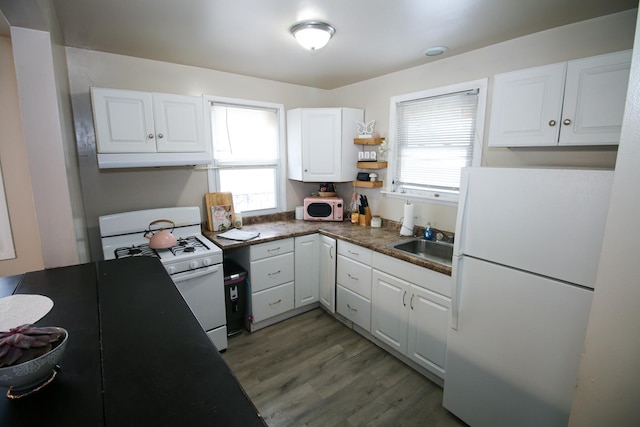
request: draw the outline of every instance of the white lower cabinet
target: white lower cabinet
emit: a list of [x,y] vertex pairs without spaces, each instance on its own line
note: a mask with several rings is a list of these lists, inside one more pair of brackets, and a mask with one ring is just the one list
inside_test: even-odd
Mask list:
[[405,281],[374,269],[372,279],[372,299],[373,297],[372,324],[371,333],[386,344],[396,350],[402,353],[406,353],[408,336],[407,332],[409,311],[407,308],[407,302],[411,284]]
[[338,241],[337,271],[336,275],[337,293],[337,312],[370,333],[371,291],[371,250],[343,241]]
[[320,241],[319,286],[319,301],[322,306],[331,313],[335,313],[336,283],[335,279],[336,269],[336,240],[324,235],[320,235]]
[[450,299],[412,284],[411,289],[407,355],[422,366],[433,371],[444,378],[448,328],[451,303]]
[[295,304],[296,309],[319,301],[320,279],[319,275],[320,257],[320,234],[312,234],[303,236],[295,237]]
[[444,379],[447,334],[451,309],[450,290],[451,281],[449,277],[382,254],[374,253],[372,263],[376,267],[372,273],[371,322],[371,334],[388,346],[402,354],[439,377]]
[[254,330],[254,324],[258,323],[293,309],[295,305],[294,300],[294,238],[290,238],[239,248],[233,252],[231,258],[248,271],[250,290],[250,299],[249,304],[253,324],[249,327]]

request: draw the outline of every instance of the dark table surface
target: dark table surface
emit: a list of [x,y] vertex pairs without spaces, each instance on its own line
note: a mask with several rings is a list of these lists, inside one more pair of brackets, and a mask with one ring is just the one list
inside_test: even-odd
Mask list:
[[133,257],[27,273],[23,275],[0,278],[0,297],[15,294],[42,294],[54,300],[54,308],[36,325],[64,327],[69,333],[69,342],[60,362],[61,369],[53,382],[34,394],[15,400],[5,398],[6,389],[0,388],[0,426],[37,426],[42,425],[89,426],[262,426],[266,425],[230,370],[193,315],[158,259],[146,257]]

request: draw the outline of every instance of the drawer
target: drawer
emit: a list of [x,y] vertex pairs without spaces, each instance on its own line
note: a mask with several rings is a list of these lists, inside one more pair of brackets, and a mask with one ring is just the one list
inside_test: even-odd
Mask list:
[[358,261],[367,265],[371,265],[372,251],[366,248],[343,241],[338,240],[338,254],[354,260]]
[[367,331],[370,332],[371,317],[371,301],[339,285],[337,287],[337,301],[336,305],[338,313],[342,315]]
[[252,294],[252,305],[253,323],[258,322],[294,309],[294,283],[291,282],[276,286],[266,290]]
[[337,269],[336,282],[348,289],[368,299],[371,299],[371,290],[372,268],[368,266],[345,257],[342,255],[338,255],[337,260]]
[[250,281],[252,292],[257,292],[285,283],[290,282],[294,280],[294,253],[290,252],[283,255],[275,256],[257,261],[251,262],[250,277]]
[[250,255],[250,261],[254,261],[291,252],[294,250],[294,238],[289,238],[287,239],[283,239],[251,246]]

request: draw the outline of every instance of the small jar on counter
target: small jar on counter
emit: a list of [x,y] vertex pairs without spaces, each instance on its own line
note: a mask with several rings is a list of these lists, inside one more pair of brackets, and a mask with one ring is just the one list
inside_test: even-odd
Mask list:
[[371,227],[374,228],[380,228],[382,225],[382,220],[380,216],[381,215],[373,215],[371,219]]

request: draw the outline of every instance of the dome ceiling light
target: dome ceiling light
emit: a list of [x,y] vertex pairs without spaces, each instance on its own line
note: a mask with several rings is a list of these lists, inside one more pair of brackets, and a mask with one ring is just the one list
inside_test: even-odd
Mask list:
[[313,21],[304,21],[291,26],[290,31],[301,46],[309,50],[315,50],[320,49],[325,46],[336,31],[335,28],[328,24],[323,22]]

